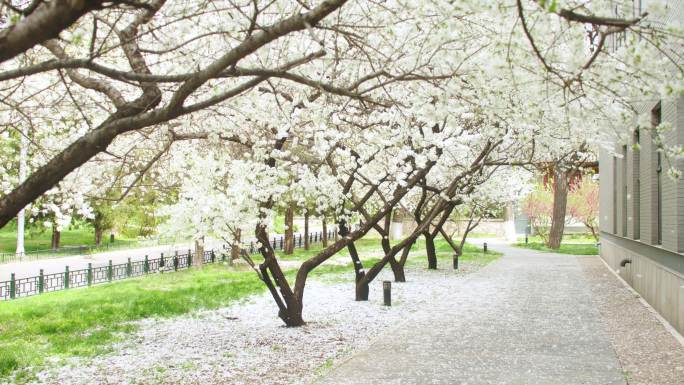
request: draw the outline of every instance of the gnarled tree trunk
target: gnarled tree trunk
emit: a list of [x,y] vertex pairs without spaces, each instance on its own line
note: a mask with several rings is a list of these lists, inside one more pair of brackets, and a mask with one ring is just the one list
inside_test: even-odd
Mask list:
[[296,297],[279,265],[269,241],[268,235],[265,228],[262,224],[258,224],[255,232],[256,238],[260,241],[261,245],[260,251],[265,261],[259,265],[260,278],[265,283],[276,303],[279,309],[278,315],[288,327],[301,326],[305,324],[302,315],[303,306],[301,301]]
[[553,202],[552,219],[547,246],[552,249],[558,249],[561,245],[564,230],[568,192],[569,188],[569,176],[567,171],[559,167],[554,168],[553,183]]

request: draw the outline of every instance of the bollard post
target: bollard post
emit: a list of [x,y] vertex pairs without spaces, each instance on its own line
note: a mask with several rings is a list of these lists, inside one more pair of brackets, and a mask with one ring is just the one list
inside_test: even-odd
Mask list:
[[69,283],[70,279],[69,274],[69,265],[65,266],[64,280],[64,289],[68,289],[69,287]]
[[112,282],[113,278],[113,269],[112,260],[109,260],[107,273],[108,281],[111,282]]
[[126,274],[127,278],[131,277],[132,273],[132,269],[131,258],[129,257],[127,261]]
[[484,241],[483,248],[484,253],[487,253],[487,243],[485,242]]
[[92,286],[93,279],[92,268],[92,263],[88,263],[87,274],[87,286]]
[[391,281],[383,281],[383,287],[384,305],[387,306],[391,306]]
[[211,263],[215,263],[216,258],[215,257],[215,253],[213,249],[211,251]]
[[252,240],[250,243],[250,254],[254,254],[254,244]]
[[178,251],[175,251],[175,254],[173,259],[174,271],[177,271],[178,269],[179,260],[178,259]]
[[162,253],[161,252],[159,265],[160,271],[165,265],[164,253]]
[[276,250],[277,248],[277,244],[276,237],[274,237],[273,240],[273,249]]
[[458,270],[459,255],[458,254],[454,254],[453,257],[453,268],[454,270]]
[[190,268],[192,265],[192,253],[191,249],[188,249],[187,263],[187,267]]
[[39,273],[38,290],[39,294],[42,294],[44,290],[44,273],[43,269],[40,269]]
[[10,284],[10,299],[15,299],[16,295],[16,288],[15,273],[11,273]]
[[145,274],[149,273],[149,262],[148,255],[145,255],[144,259],[144,263],[143,267],[144,273]]
[[525,234],[525,244],[528,244],[528,236],[529,235]]

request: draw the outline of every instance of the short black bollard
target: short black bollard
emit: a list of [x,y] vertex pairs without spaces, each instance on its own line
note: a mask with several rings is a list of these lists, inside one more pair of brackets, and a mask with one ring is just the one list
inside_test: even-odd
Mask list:
[[528,236],[526,233],[525,238],[525,244],[528,244]]
[[131,258],[129,257],[127,261],[126,272],[127,279],[129,277],[131,277],[132,273],[132,267]]
[[211,251],[211,263],[215,263],[216,259],[215,257],[215,253],[213,249]]
[[453,268],[454,270],[458,270],[459,255],[458,254],[454,254],[453,257]]
[[92,264],[93,263],[88,263],[87,274],[87,286],[92,286],[93,279]]
[[487,243],[485,242],[484,241],[483,248],[484,253],[487,253]]
[[188,268],[192,266],[192,253],[191,249],[188,249],[187,264],[187,266]]
[[111,282],[112,282],[113,278],[113,269],[112,260],[109,260],[107,273],[108,281]]
[[178,269],[179,262],[178,257],[178,251],[176,251],[173,259],[174,271],[177,271]]
[[148,255],[145,255],[144,259],[144,263],[143,268],[144,274],[150,273],[149,272],[149,262]]
[[383,281],[383,287],[384,305],[387,306],[391,306],[391,281]]
[[38,290],[39,294],[43,293],[44,289],[44,273],[43,269],[40,269],[39,273]]
[[65,266],[64,281],[64,289],[68,289],[69,288],[70,278],[69,270],[69,266]]
[[10,284],[10,299],[15,299],[16,295],[16,288],[15,273],[11,273]]
[[164,253],[161,253],[160,258],[159,265],[160,271],[165,265]]

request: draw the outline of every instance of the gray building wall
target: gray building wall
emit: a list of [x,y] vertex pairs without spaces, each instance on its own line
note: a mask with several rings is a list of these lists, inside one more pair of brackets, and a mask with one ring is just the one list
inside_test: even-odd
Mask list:
[[[639,146],[635,146],[636,134],[627,142],[616,141],[613,150],[602,150],[599,157],[600,177],[600,203],[601,257],[678,331],[684,334],[684,181],[676,181],[668,176],[667,170],[672,166],[684,171],[684,162],[661,156],[660,194],[658,194],[658,179],[657,166],[658,152],[650,131],[642,129],[639,134]],[[662,121],[671,123],[674,128],[663,135],[664,146],[684,145],[684,96],[661,101],[655,100],[638,104],[638,110],[650,114],[660,101]],[[658,212],[659,198],[661,207],[661,243],[658,242]],[[620,262],[627,259],[632,261],[622,268]]]
[[[615,141],[613,149],[601,150],[599,157],[600,177],[600,220],[601,242],[600,253],[602,258],[676,329],[684,335],[684,180],[676,181],[668,176],[668,168],[673,167],[684,172],[684,160],[661,157],[662,168],[659,194],[657,168],[658,152],[650,131],[647,127],[641,129],[638,136],[639,146],[634,146],[637,136],[632,134],[628,141]],[[661,107],[661,120],[672,124],[673,129],[663,134],[663,146],[679,146],[684,144],[684,97],[674,97],[670,99],[640,101],[633,104],[639,114],[651,114],[659,102]],[[666,21],[684,20],[684,0],[669,0]],[[611,42],[613,48],[617,48],[620,44],[618,39]],[[660,238],[659,242],[659,205],[661,206]],[[638,1],[631,12],[639,13]],[[626,131],[637,129],[635,120],[634,127],[625,127]],[[619,266],[623,260],[631,260],[623,267]],[[645,6],[652,0],[643,0],[639,2]],[[673,65],[673,74],[678,70]],[[618,16],[630,16],[625,13]]]

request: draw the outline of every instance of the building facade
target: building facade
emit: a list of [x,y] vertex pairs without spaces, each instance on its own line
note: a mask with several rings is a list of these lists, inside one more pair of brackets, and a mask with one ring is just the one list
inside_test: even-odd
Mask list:
[[[602,150],[599,157],[600,177],[600,255],[606,262],[679,332],[684,334],[684,180],[676,181],[667,175],[671,166],[684,171],[684,161],[665,158],[648,128],[638,128],[635,123],[631,137],[627,140],[615,140],[615,146],[612,151]],[[684,97],[676,97],[671,99],[643,101],[634,104],[640,114],[650,114],[652,128],[663,122],[671,123],[673,129],[663,134],[663,146],[680,146],[684,144]],[[684,1],[668,1],[668,17],[684,20]]]

